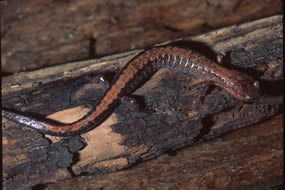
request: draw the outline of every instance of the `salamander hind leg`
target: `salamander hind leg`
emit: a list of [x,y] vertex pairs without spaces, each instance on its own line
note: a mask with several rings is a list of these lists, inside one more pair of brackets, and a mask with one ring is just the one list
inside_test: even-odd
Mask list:
[[114,78],[114,76],[110,76],[103,74],[95,74],[97,75],[91,74],[93,75],[88,75],[84,76],[84,79],[89,82],[94,83],[98,83],[102,86],[105,91],[111,86],[112,82],[111,83],[111,78]]
[[122,103],[126,103],[129,107],[131,109],[137,112],[142,112],[148,114],[153,113],[153,110],[148,109],[145,104],[144,99],[144,97],[143,96],[135,95],[127,95],[129,96],[124,96],[120,99]]
[[95,80],[103,86],[104,90],[106,90],[111,86],[111,82],[110,82],[108,78],[107,80],[107,77],[101,74],[97,75],[96,74]]

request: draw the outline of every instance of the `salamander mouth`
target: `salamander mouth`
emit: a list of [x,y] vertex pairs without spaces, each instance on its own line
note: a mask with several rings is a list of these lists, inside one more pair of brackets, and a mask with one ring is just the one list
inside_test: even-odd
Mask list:
[[246,101],[249,102],[254,102],[256,99],[256,97],[254,97],[247,95],[245,98]]
[[247,95],[245,97],[245,101],[248,102],[253,102],[257,101],[260,97],[258,93],[257,95],[253,96]]

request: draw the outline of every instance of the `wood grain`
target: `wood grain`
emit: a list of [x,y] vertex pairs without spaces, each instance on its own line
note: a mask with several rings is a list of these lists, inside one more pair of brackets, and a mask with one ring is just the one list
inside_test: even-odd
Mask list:
[[64,1],[42,0],[35,1],[29,0],[22,1],[18,0],[3,0],[0,5],[1,13],[1,22],[2,72],[11,73],[33,70],[44,67],[86,59],[142,48],[168,40],[200,33],[222,27],[281,13],[282,9],[282,2],[278,0],[253,0],[249,1],[233,0],[208,1],[190,0],[138,1],[127,1],[123,0],[109,1],[104,0]]

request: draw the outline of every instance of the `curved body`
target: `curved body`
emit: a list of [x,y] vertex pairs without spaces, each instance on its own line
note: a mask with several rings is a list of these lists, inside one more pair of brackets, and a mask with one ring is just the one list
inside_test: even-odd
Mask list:
[[154,47],[136,56],[130,61],[126,65],[117,76],[97,106],[82,118],[75,122],[68,124],[64,124],[53,121],[41,121],[5,110],[2,110],[2,116],[31,128],[36,129],[46,134],[57,136],[72,136],[86,132],[96,127],[106,119],[114,110],[120,102],[120,98],[130,94],[149,79],[158,69],[165,67],[173,68],[192,76],[202,78],[210,83],[220,87],[225,90],[236,98],[242,101],[253,101],[258,95],[258,86],[256,81],[254,81],[248,76],[234,70],[227,69],[216,64],[211,60],[200,54],[186,49],[170,46],[164,46],[160,47]]

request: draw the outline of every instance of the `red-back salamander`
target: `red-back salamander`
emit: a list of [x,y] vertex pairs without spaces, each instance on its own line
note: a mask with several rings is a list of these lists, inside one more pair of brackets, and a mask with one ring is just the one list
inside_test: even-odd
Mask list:
[[201,78],[223,89],[236,98],[242,101],[250,102],[258,97],[258,82],[253,80],[248,76],[234,70],[230,70],[220,66],[211,60],[200,54],[191,50],[170,46],[162,46],[160,47],[154,47],[136,56],[130,61],[126,65],[120,72],[99,103],[83,117],[77,121],[69,124],[65,124],[53,121],[42,121],[15,113],[7,110],[2,109],[2,116],[25,126],[32,128],[49,135],[65,137],[77,135],[88,131],[96,127],[104,121],[114,110],[120,104],[120,98],[128,95],[135,91],[140,85],[144,83],[160,68],[173,68],[195,77]]

